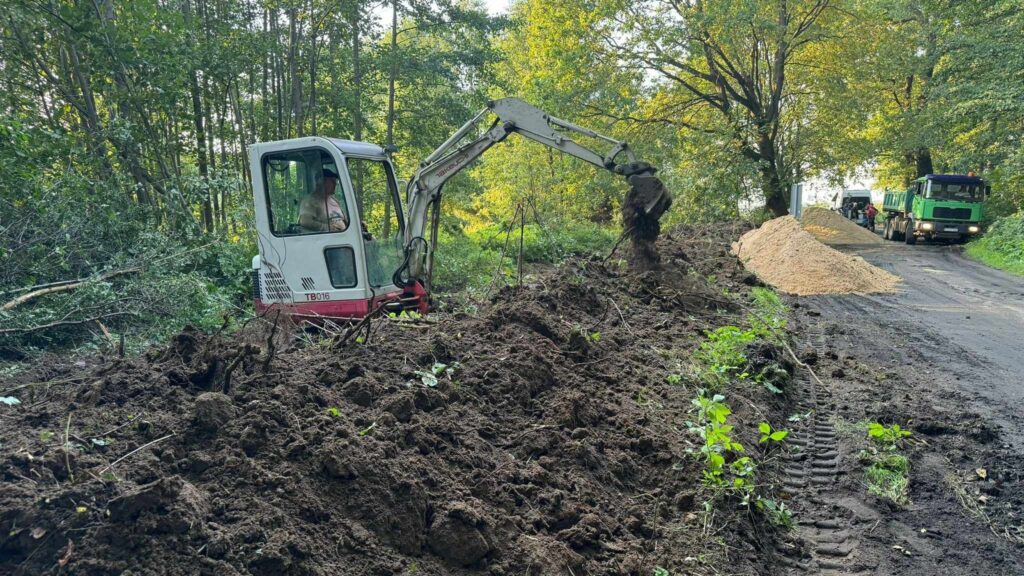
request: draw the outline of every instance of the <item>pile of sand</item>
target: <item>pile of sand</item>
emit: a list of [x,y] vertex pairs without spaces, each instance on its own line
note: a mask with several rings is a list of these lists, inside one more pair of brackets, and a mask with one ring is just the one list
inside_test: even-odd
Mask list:
[[874,244],[884,242],[880,237],[834,211],[818,207],[811,207],[804,210],[801,220],[804,229],[811,233],[820,241],[829,244]]
[[798,295],[853,293],[871,293],[894,292],[900,278],[874,266],[859,257],[848,255],[826,246],[802,229],[799,222],[791,216],[784,216],[767,222],[759,228],[744,234],[732,247],[732,251],[743,261],[744,265],[763,281],[785,292]]

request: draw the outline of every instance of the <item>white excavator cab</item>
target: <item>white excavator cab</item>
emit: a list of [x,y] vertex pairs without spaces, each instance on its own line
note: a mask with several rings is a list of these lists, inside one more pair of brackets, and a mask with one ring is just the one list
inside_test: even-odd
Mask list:
[[403,289],[394,285],[393,274],[402,262],[404,217],[397,183],[390,159],[381,147],[366,143],[317,137],[254,144],[249,149],[259,255],[253,259],[252,271],[255,301],[258,313],[274,307],[299,318],[359,318],[383,303],[400,299]]

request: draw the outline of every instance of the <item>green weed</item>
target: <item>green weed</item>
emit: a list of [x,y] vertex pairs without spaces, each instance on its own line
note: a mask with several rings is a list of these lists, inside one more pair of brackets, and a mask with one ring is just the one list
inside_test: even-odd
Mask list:
[[789,434],[789,430],[779,430],[773,429],[771,425],[767,422],[761,422],[759,425],[759,430],[761,434],[759,441],[760,445],[769,442],[775,443],[778,442],[782,442]]
[[865,474],[868,492],[882,498],[886,498],[899,505],[906,505],[909,500],[908,492],[909,476],[909,463],[906,457],[898,454],[888,454],[883,457],[877,459],[866,469]]
[[859,453],[859,458],[866,463],[865,478],[868,492],[882,498],[887,499],[899,505],[906,505],[909,501],[908,489],[910,466],[907,458],[898,452],[902,445],[904,439],[910,436],[911,432],[902,428],[897,424],[885,426],[877,422],[870,422],[867,427],[867,433],[872,445]]
[[789,530],[794,527],[794,522],[791,510],[786,506],[784,502],[777,502],[773,499],[762,498],[758,497],[756,506],[773,525]]
[[891,451],[898,449],[901,444],[903,439],[911,436],[911,432],[901,428],[897,423],[887,427],[877,422],[872,422],[868,424],[868,435],[880,448]]
[[[704,462],[703,478],[706,484],[740,495],[745,503],[749,501],[749,497],[753,489],[756,464],[750,457],[742,455],[745,451],[744,446],[733,437],[734,426],[726,422],[732,411],[725,402],[725,397],[719,394],[709,397],[703,391],[691,402],[696,409],[696,422],[687,422],[689,432],[699,437],[703,441],[699,453]],[[727,457],[734,459],[728,464]]]
[[739,375],[740,371],[747,361],[744,351],[746,346],[756,338],[755,332],[730,325],[718,328],[708,333],[706,339],[694,354],[693,359],[699,368],[698,372],[702,380],[709,390],[714,391],[721,390],[729,381],[732,376]]

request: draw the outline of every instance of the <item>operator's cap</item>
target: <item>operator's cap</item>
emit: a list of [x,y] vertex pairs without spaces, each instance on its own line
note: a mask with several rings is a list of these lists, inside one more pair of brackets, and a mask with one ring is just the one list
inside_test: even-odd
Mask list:
[[322,178],[330,178],[339,179],[338,173],[334,170],[328,167],[324,167],[322,170]]

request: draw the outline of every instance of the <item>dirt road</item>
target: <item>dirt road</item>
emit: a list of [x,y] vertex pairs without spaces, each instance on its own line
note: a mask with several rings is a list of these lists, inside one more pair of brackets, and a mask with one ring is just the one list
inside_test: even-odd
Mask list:
[[[895,346],[879,350],[892,362],[900,362],[899,351],[914,355],[913,365],[920,375],[931,378],[937,388],[947,388],[963,393],[971,402],[974,409],[991,415],[1005,430],[1005,439],[1024,450],[1024,389],[1021,377],[1024,367],[1024,280],[967,259],[954,247],[935,245],[908,246],[898,243],[887,243],[881,246],[846,250],[859,254],[872,263],[904,278],[898,295],[852,296],[816,300],[823,314],[834,317],[853,316],[877,323],[879,332]],[[866,333],[869,343],[848,343],[855,348],[878,341]]]
[[[801,522],[797,531],[803,553],[790,573],[873,574],[1024,574],[1024,473],[1020,464],[1024,443],[1024,387],[1020,378],[1024,363],[1024,281],[965,259],[951,247],[887,243],[881,246],[843,248],[905,279],[897,295],[804,297],[795,301],[798,329],[823,385],[808,383],[802,404],[814,414],[812,423],[797,431],[796,438],[808,445],[812,468],[791,467],[786,485],[796,487],[793,503]],[[861,451],[868,446],[863,423],[874,421],[908,427],[914,434],[906,449],[910,462],[909,503],[902,507],[867,493]],[[809,474],[811,482],[800,481]]]

